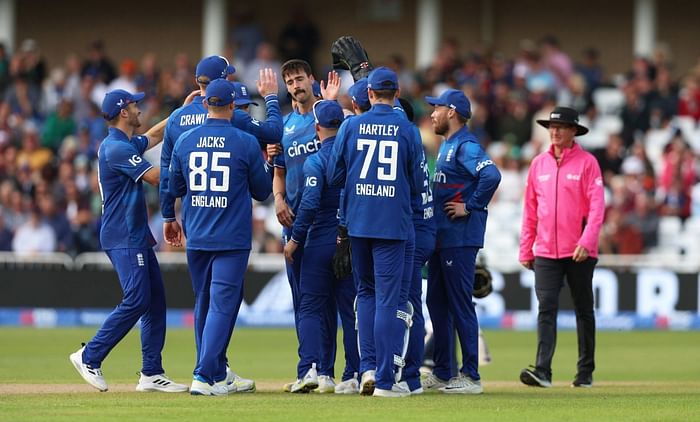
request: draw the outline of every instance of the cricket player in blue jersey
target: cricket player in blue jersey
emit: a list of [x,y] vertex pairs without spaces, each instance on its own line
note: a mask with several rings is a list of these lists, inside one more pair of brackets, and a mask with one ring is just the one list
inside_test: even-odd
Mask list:
[[[407,292],[408,279],[404,277],[407,239],[413,230],[411,198],[420,191],[423,175],[417,171],[415,130],[409,121],[395,112],[393,107],[399,88],[395,71],[380,66],[368,75],[368,95],[372,108],[366,113],[346,120],[339,130],[328,165],[327,175],[330,185],[343,185],[347,227],[353,251],[352,271],[359,280],[357,303],[360,341],[361,370],[364,378],[373,375],[376,381],[363,383],[377,397],[404,397],[411,394],[405,383],[400,384],[395,367],[403,367],[402,350],[410,313],[407,301],[401,302],[402,289]],[[376,354],[376,374],[372,374],[373,368],[367,366],[362,332],[373,331]],[[371,314],[373,309],[375,313],[374,321],[363,321],[363,316]]]
[[[423,379],[423,388],[433,390],[439,390],[445,393],[479,394],[483,392],[478,369],[478,340],[479,326],[472,298],[476,258],[479,249],[483,247],[487,216],[487,206],[500,182],[501,176],[499,171],[466,125],[471,115],[471,104],[462,91],[449,89],[438,97],[426,97],[426,101],[435,107],[431,117],[435,133],[445,138],[440,148],[436,164],[433,189],[437,230],[436,250],[429,262],[427,303],[433,325],[435,344],[434,356],[435,364],[432,374]],[[451,377],[454,348],[452,344],[453,328],[457,331],[462,353],[462,366],[457,377]]]
[[[284,118],[284,132],[281,143],[283,152],[274,158],[274,166],[273,189],[276,215],[283,228],[283,242],[285,246],[291,237],[291,229],[299,206],[304,185],[303,170],[304,163],[309,156],[317,152],[320,147],[320,141],[316,138],[315,121],[312,111],[312,106],[317,100],[313,93],[314,78],[309,64],[304,60],[293,59],[284,63],[281,70],[287,89],[296,104],[296,108]],[[337,312],[334,306],[327,310],[327,326],[329,330],[323,330],[322,355],[318,370],[324,377],[319,380],[319,391],[333,391],[335,387],[332,377],[335,358],[337,322]],[[298,315],[300,299],[299,288],[302,260],[304,253],[304,245],[299,244],[294,254],[292,262],[287,262],[286,268],[292,294],[295,323],[299,337],[298,322]],[[327,84],[320,86],[323,97],[335,101],[340,85],[340,79],[337,73],[330,72]],[[284,391],[291,391],[292,382],[284,386]]]
[[[195,97],[190,104],[179,108],[172,113],[167,122],[161,153],[161,177],[159,190],[162,216],[165,221],[175,222],[175,200],[168,190],[169,165],[174,144],[181,134],[204,123],[207,115],[207,111],[203,103],[204,95],[206,88],[211,81],[221,78],[226,78],[236,71],[223,56],[207,56],[199,62],[196,68],[195,75],[196,82],[200,89],[200,95]],[[252,118],[244,109],[235,109],[231,122],[234,126],[256,136],[261,143],[275,143],[280,141],[282,134],[282,121],[277,92],[277,75],[270,69],[262,69],[257,84],[258,91],[265,100],[267,120],[262,122]],[[170,234],[164,233],[166,237]]]
[[300,357],[297,380],[289,389],[294,393],[304,393],[315,389],[320,385],[316,367],[320,362],[322,347],[322,332],[326,323],[325,312],[331,302],[335,302],[341,317],[346,364],[341,383],[336,386],[334,393],[353,394],[359,391],[358,373],[359,361],[353,304],[356,293],[355,285],[351,277],[336,279],[332,266],[341,189],[327,185],[325,171],[337,130],[344,119],[342,108],[336,101],[322,100],[315,103],[312,110],[321,147],[317,153],[310,156],[304,163],[303,172],[305,183],[299,208],[292,229],[292,235],[284,250],[286,259],[293,262],[294,253],[301,243],[306,247],[301,266],[299,319]]
[[[406,382],[412,395],[421,394],[423,391],[420,378],[420,368],[423,362],[425,330],[425,320],[423,315],[422,290],[423,284],[422,269],[434,251],[436,238],[436,231],[433,202],[432,184],[422,143],[419,133],[415,136],[419,143],[416,149],[422,175],[422,185],[419,193],[412,198],[414,240],[413,257],[407,275],[410,279],[408,290],[408,299],[412,307],[412,322],[408,341],[405,345],[405,366],[402,380]],[[413,121],[413,111],[409,103],[402,100],[401,105],[403,112],[409,121]]]
[[[207,115],[207,110],[203,102],[205,91],[210,82],[233,74],[235,70],[224,57],[215,55],[203,58],[197,65],[195,73],[195,80],[200,89],[200,94],[193,99],[191,103],[179,108],[172,113],[167,122],[161,153],[160,199],[161,211],[164,221],[171,224],[164,224],[164,238],[173,237],[180,228],[175,218],[175,199],[168,189],[169,167],[174,143],[183,133],[204,123]],[[262,69],[257,84],[258,92],[265,98],[267,120],[263,122],[253,119],[243,107],[236,107],[231,120],[234,127],[241,129],[256,136],[261,143],[270,143],[279,142],[282,134],[282,121],[277,92],[277,75],[270,69]],[[239,392],[248,391],[255,391],[255,384],[252,380],[241,377],[228,368],[228,383],[235,383]],[[247,87],[239,85],[239,91],[247,93]],[[174,232],[165,232],[166,229]]]
[[143,93],[132,94],[123,90],[114,90],[106,94],[101,107],[104,118],[109,122],[109,133],[100,146],[98,153],[98,179],[102,201],[102,218],[100,230],[100,243],[117,272],[123,293],[123,300],[107,318],[92,340],[70,356],[70,360],[83,379],[100,391],[107,391],[108,387],[101,370],[102,363],[109,353],[140,319],[143,364],[136,390],[140,391],[187,392],[187,386],[173,382],[163,372],[161,353],[164,345],[166,328],[166,308],[164,287],[159,266],[152,248],[156,243],[148,225],[148,218],[143,189],[143,181],[156,186],[159,179],[159,170],[142,158],[144,152],[158,144],[162,139],[165,121],[160,122],[142,136],[134,136],[135,129],[141,126],[140,113],[136,103],[145,97]]
[[[182,215],[187,245],[188,264],[195,291],[195,337],[197,345],[197,361],[190,392],[194,395],[225,395],[236,390],[236,384],[227,382],[226,351],[242,300],[244,279],[251,247],[252,231],[252,198],[261,201],[266,199],[271,192],[271,181],[256,138],[231,125],[230,120],[233,113],[235,91],[232,83],[224,79],[217,79],[208,85],[205,100],[209,115],[204,124],[181,135],[174,147],[170,170],[169,189],[175,197],[183,197]],[[182,242],[179,232],[166,239],[176,245]]]

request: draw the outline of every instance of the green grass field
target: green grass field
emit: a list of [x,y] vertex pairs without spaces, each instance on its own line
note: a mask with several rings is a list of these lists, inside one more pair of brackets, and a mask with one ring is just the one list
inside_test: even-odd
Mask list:
[[[598,334],[597,365],[594,389],[572,389],[569,384],[575,373],[576,349],[574,332],[561,332],[553,369],[555,386],[550,389],[528,388],[517,383],[519,371],[534,360],[535,332],[492,331],[485,333],[495,362],[481,369],[485,393],[481,396],[450,396],[431,394],[394,400],[355,396],[290,395],[279,392],[282,384],[295,376],[295,339],[293,329],[241,329],[236,331],[229,352],[233,368],[243,376],[256,379],[260,388],[257,393],[224,397],[195,397],[185,394],[139,393],[130,391],[135,385],[140,364],[138,331],[133,330],[102,365],[107,382],[117,391],[100,393],[84,384],[68,360],[68,355],[94,334],[94,329],[41,329],[1,328],[0,336],[0,421],[49,420],[65,421],[86,420],[138,420],[151,421],[208,420],[343,420],[442,421],[449,420],[562,421],[636,420],[681,421],[700,420],[700,332],[602,332]],[[169,375],[177,381],[189,383],[193,364],[193,335],[191,330],[169,330],[164,355],[164,364]],[[336,368],[343,368],[340,353]]]

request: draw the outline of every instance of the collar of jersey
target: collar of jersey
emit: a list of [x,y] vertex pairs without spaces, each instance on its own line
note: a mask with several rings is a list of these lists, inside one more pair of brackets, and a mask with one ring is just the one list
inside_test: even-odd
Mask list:
[[448,137],[447,141],[455,140],[453,139],[463,138],[468,141],[473,141],[472,136],[466,136],[470,134],[470,133],[467,126],[465,124],[465,126],[456,132],[449,138]]
[[378,103],[372,106],[372,110],[376,111],[387,112],[394,112],[394,109],[392,105],[385,104],[381,103]]
[[115,127],[109,127],[108,130],[108,137],[114,140],[129,141],[129,137],[126,134],[126,133],[119,129]]
[[212,125],[216,126],[217,125],[226,125],[231,126],[231,124],[230,120],[219,118],[213,118],[207,117],[204,123],[204,125],[210,126]]

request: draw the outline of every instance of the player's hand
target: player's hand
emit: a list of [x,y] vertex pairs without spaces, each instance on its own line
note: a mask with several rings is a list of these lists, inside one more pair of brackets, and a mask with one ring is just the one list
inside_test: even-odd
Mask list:
[[278,94],[277,74],[270,68],[264,68],[259,70],[259,78],[256,82],[257,90],[260,96],[265,97],[271,94]]
[[182,247],[182,231],[180,225],[176,220],[171,222],[164,222],[163,227],[163,232],[165,241],[170,245],[176,247]]
[[294,262],[293,255],[297,249],[298,245],[296,241],[290,239],[290,240],[286,242],[286,244],[284,248],[284,254],[285,258],[289,263],[293,263]]
[[267,160],[270,162],[278,155],[282,154],[282,147],[280,143],[275,143],[277,144],[267,144],[266,147]]
[[196,96],[201,95],[201,90],[194,90],[196,91],[192,91],[185,99],[183,105],[187,105],[191,103]]
[[533,270],[534,266],[534,261],[532,260],[528,260],[526,261],[520,261],[521,265],[525,268],[529,270]]
[[339,75],[336,71],[330,71],[328,74],[328,79],[326,83],[323,79],[320,83],[320,87],[322,98],[325,100],[337,100],[337,99],[341,84],[341,79]]
[[444,205],[443,209],[449,218],[453,220],[458,218],[467,217],[470,213],[466,208],[464,203],[460,202],[448,202]]
[[275,211],[279,222],[284,226],[290,228],[292,227],[295,215],[289,207],[282,195],[275,195]]
[[573,254],[572,258],[574,262],[582,262],[586,260],[589,256],[589,253],[587,249],[579,245],[577,245]]
[[336,241],[336,247],[332,262],[334,274],[338,280],[348,277],[352,272],[352,260],[351,247],[347,228],[343,226],[338,226],[338,233]]

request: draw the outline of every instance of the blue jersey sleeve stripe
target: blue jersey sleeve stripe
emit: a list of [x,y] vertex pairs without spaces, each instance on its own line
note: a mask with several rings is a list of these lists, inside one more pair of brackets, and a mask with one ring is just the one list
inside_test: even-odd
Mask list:
[[143,175],[151,169],[153,168],[153,165],[151,165],[147,168],[140,174],[134,179],[134,182],[138,182],[143,176]]

